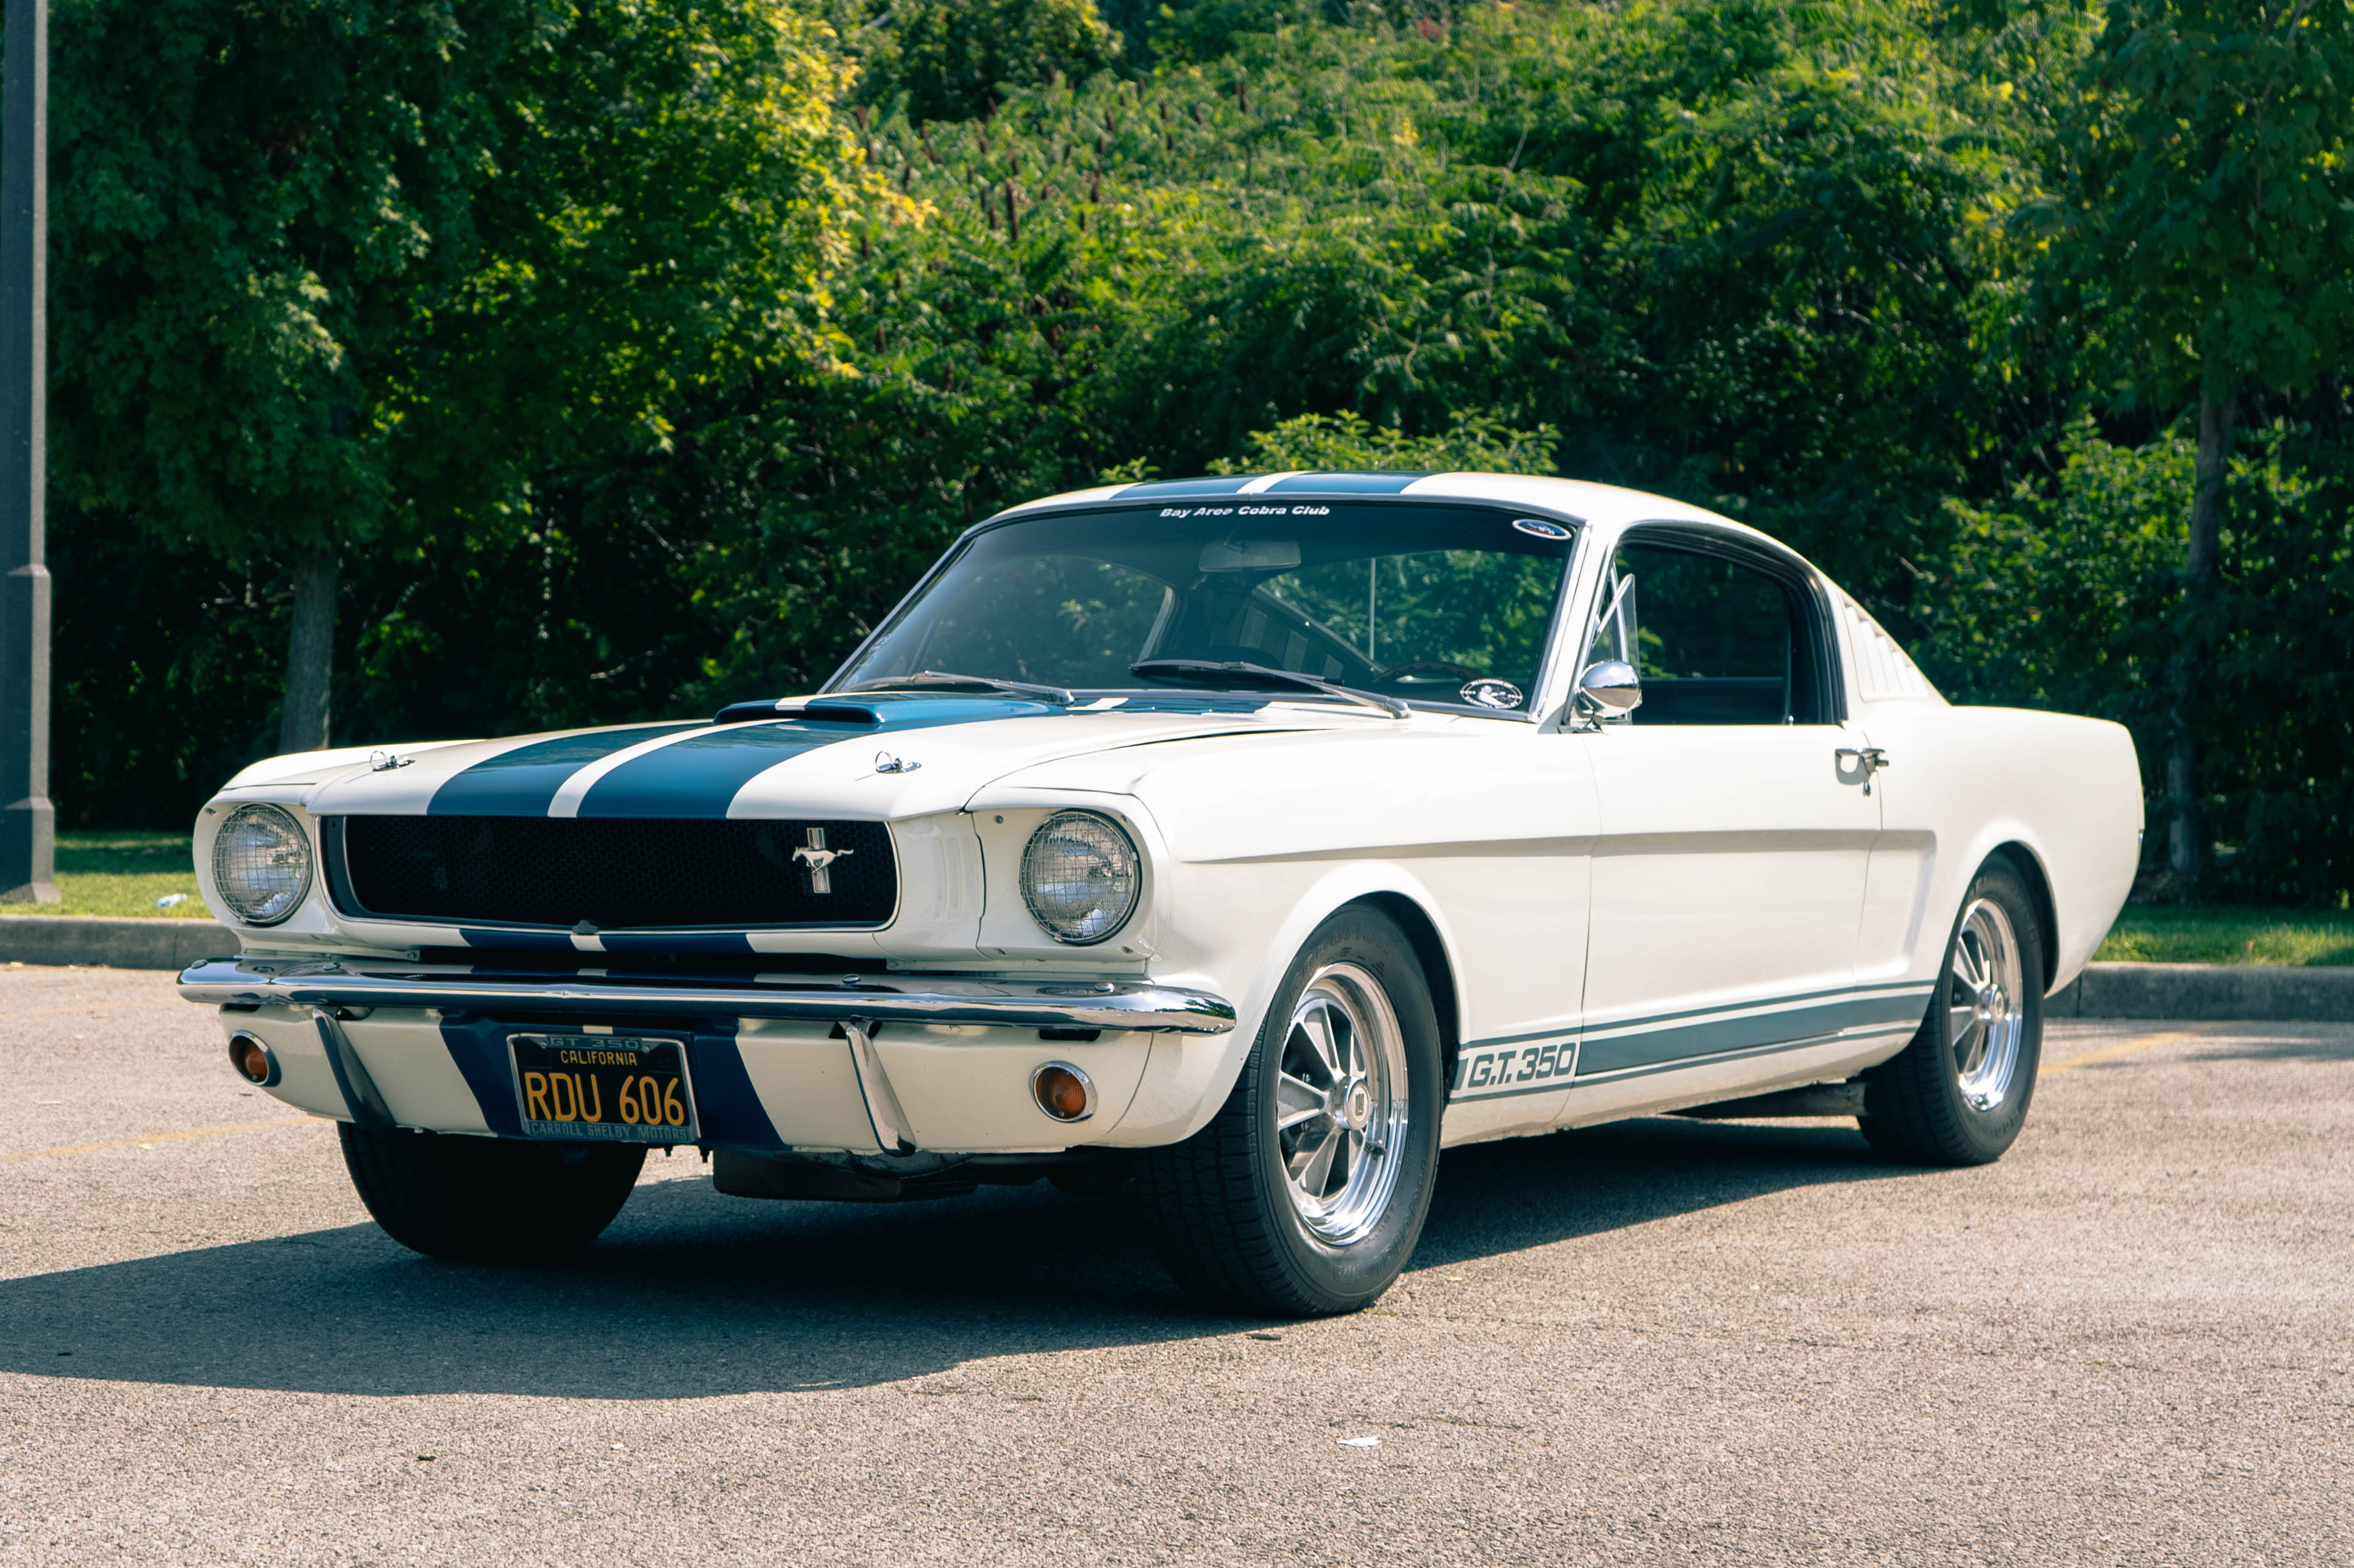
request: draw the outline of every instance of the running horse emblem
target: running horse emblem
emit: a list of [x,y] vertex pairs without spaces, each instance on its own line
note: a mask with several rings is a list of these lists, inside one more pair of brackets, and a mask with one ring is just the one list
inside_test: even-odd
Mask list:
[[806,843],[791,851],[791,860],[805,869],[808,878],[807,891],[813,895],[831,895],[830,868],[833,863],[854,853],[849,849],[831,849],[826,847],[824,828],[811,827],[805,830]]

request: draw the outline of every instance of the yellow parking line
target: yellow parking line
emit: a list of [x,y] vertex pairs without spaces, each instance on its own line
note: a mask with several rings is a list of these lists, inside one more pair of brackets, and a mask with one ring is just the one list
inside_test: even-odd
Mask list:
[[325,1118],[304,1116],[161,1133],[92,1143],[0,1155],[0,1161],[16,1161],[86,1153],[274,1128],[294,1126]]
[[2042,1066],[2039,1075],[2049,1075],[2129,1056],[2160,1046],[2201,1036],[2207,1031],[2190,1030],[2171,1032],[2132,1039]]

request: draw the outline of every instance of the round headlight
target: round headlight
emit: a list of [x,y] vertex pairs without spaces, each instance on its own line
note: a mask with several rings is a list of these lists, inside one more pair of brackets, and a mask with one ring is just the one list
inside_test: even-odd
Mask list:
[[213,849],[214,879],[220,896],[240,921],[256,926],[274,925],[285,919],[300,906],[311,887],[313,858],[306,833],[288,810],[274,805],[255,803],[238,807],[219,830]]
[[1098,942],[1113,935],[1133,914],[1140,891],[1140,858],[1132,842],[1115,822],[1094,812],[1069,810],[1050,817],[1030,838],[1023,858],[1021,883],[1025,904],[1036,922],[1059,941],[1078,946]]

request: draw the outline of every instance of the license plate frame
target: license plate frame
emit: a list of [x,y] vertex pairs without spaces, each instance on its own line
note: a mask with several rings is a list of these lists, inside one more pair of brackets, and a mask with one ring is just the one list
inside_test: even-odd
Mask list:
[[[509,1056],[522,1134],[530,1139],[623,1142],[664,1146],[695,1143],[699,1137],[699,1120],[684,1036],[658,1033],[595,1033],[561,1031],[524,1031],[508,1036]],[[640,1107],[641,1120],[622,1119],[623,1103]],[[642,1119],[649,1094],[660,1120]],[[683,1112],[684,1122],[670,1119]]]

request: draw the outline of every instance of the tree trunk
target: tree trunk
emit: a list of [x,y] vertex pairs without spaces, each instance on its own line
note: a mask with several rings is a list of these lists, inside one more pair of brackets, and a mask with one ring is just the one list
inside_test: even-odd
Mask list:
[[2219,576],[2220,535],[2224,488],[2236,410],[2236,390],[2211,371],[2201,386],[2194,486],[2186,564],[2184,631],[2170,680],[2172,736],[2167,765],[2166,789],[2169,806],[2168,865],[2180,894],[2194,895],[2205,872],[2207,840],[2200,803],[2199,747],[2194,724],[2199,706],[2210,695],[2208,630]]
[[329,743],[330,699],[338,561],[332,544],[298,546],[292,564],[293,599],[280,745],[281,753],[325,748]]

